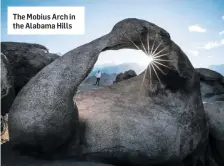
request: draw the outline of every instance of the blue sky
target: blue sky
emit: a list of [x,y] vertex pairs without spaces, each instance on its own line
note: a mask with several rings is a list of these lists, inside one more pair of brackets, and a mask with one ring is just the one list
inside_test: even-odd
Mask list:
[[[11,41],[36,43],[41,44],[49,48],[50,52],[59,53],[63,54],[70,50],[101,36],[109,32],[116,23],[121,20],[127,18],[140,18],[156,24],[169,32],[173,41],[177,43],[188,56],[195,67],[206,67],[215,64],[224,64],[224,0],[137,0],[67,0],[2,0],[1,9],[1,41]],[[7,35],[7,6],[85,6],[85,35]],[[134,50],[120,50],[118,51],[108,51],[100,54],[100,57],[97,64],[113,63],[135,62],[146,66],[146,57],[142,52]]]

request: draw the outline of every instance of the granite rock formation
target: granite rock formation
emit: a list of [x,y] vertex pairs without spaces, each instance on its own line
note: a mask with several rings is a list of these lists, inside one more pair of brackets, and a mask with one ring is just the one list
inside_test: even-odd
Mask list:
[[34,76],[43,68],[47,65],[49,64],[59,57],[58,55],[54,54],[48,52],[47,48],[41,45],[37,44],[24,43],[14,42],[1,42],[1,49],[2,53],[6,56],[12,68],[12,72],[14,76],[14,83],[15,93],[18,94],[18,93],[27,82]]
[[[186,55],[170,38],[169,34],[163,29],[155,25],[144,20],[134,19],[126,19],[117,23],[113,28],[111,32],[97,39],[70,51],[47,66],[28,82],[15,99],[10,111],[9,118],[9,129],[10,141],[17,150],[24,150],[41,155],[51,155],[61,151],[61,149],[65,149],[69,154],[85,156],[86,160],[105,162],[117,165],[120,163],[131,163],[137,165],[180,163],[182,161],[193,153],[196,154],[187,161],[196,161],[201,159],[204,147],[208,137],[208,128],[200,93],[200,81],[198,76]],[[99,90],[92,92],[80,93],[75,100],[79,108],[73,102],[73,97],[76,90],[79,85],[87,76],[96,62],[100,53],[109,50],[116,50],[124,48],[129,48],[136,49],[136,46],[145,52],[149,51],[147,44],[151,45],[154,43],[158,47],[157,52],[164,53],[168,55],[163,57],[164,63],[160,67],[161,71],[157,70],[158,73],[152,72],[152,66],[148,67],[144,74]]]
[[222,165],[224,165],[224,102],[222,101],[217,101],[213,103],[204,103],[205,112],[206,112],[208,119],[210,131],[210,144],[212,155],[212,156],[217,163],[221,166]]

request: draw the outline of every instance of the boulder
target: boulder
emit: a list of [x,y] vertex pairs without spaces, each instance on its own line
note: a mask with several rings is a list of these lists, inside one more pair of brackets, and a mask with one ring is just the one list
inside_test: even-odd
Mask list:
[[129,71],[125,71],[124,73],[121,73],[117,75],[115,80],[114,83],[119,82],[124,80],[129,79],[138,75],[134,72],[136,71],[131,70],[127,70]]
[[129,71],[125,71],[124,74],[124,78],[125,80],[133,77],[137,76],[136,72],[132,70],[127,70]]
[[14,76],[15,93],[17,94],[28,81],[34,76],[43,68],[47,65],[49,64],[59,57],[58,55],[49,53],[46,47],[43,46],[38,44],[23,43],[15,42],[1,42],[1,50],[7,58],[9,62],[12,67],[12,72]]
[[196,70],[200,77],[201,85],[201,92],[203,100],[203,101],[207,102],[220,101],[224,101],[224,77],[219,73],[215,71],[209,69],[203,68],[197,68]]
[[210,131],[210,144],[213,158],[217,161],[216,162],[220,164],[220,165],[224,165],[224,102],[222,101],[217,101],[213,103],[204,103],[204,106],[206,114],[208,119]]
[[[86,150],[83,154],[87,153],[91,159],[96,157],[100,158],[99,161],[107,154],[108,155],[107,162],[116,165],[123,163],[130,165],[140,165],[161,164],[174,165],[185,159],[189,154],[194,153],[194,157],[200,154],[203,155],[203,150],[207,143],[203,143],[207,138],[207,126],[202,108],[191,108],[190,103],[192,99],[186,97],[184,102],[177,98],[181,93],[168,93],[169,89],[165,94],[158,94],[152,97],[147,97],[141,94],[142,93],[140,88],[144,76],[142,73],[141,75],[101,89],[77,94],[74,99],[79,109],[79,117],[86,123],[85,134],[85,141]],[[201,127],[201,134],[205,136],[195,139],[199,131],[194,129],[193,124],[199,127],[199,125],[196,119],[200,119],[203,117],[198,116],[194,117],[198,109],[201,109],[201,116],[203,116],[204,127]],[[186,139],[188,139],[192,141],[189,146]],[[185,111],[193,112],[191,116]],[[189,121],[191,118],[195,122]],[[197,145],[193,144],[198,141]],[[200,99],[196,102],[200,103]],[[193,164],[188,165],[192,166]]]
[[4,54],[1,53],[1,115],[3,115],[3,116],[8,113],[11,106],[15,97],[14,86],[14,78],[12,73],[12,69],[7,58]]
[[[17,96],[10,110],[9,119],[9,131],[10,141],[16,149],[21,151],[24,149],[29,152],[45,155],[51,155],[61,151],[60,149],[66,149],[66,151],[74,155],[85,156],[86,160],[108,163],[118,165],[131,164],[139,165],[179,163],[193,152],[196,154],[191,158],[195,160],[201,155],[197,149],[202,149],[208,137],[208,128],[200,93],[200,80],[188,58],[180,48],[170,39],[170,35],[163,29],[155,25],[144,20],[134,19],[126,19],[117,23],[113,28],[111,32],[97,39],[70,51],[47,66],[43,69],[27,83]],[[157,55],[157,60],[153,66],[150,65],[142,75],[120,82],[111,86],[94,91],[79,94],[75,100],[78,106],[73,101],[73,97],[78,86],[89,74],[97,60],[100,53],[109,50],[117,50],[122,48],[141,49],[146,53],[152,51]],[[155,45],[154,50],[149,50],[149,46]]]
[[123,79],[124,77],[124,73],[119,73],[116,77],[116,78],[114,82],[114,83],[119,82],[125,79]]

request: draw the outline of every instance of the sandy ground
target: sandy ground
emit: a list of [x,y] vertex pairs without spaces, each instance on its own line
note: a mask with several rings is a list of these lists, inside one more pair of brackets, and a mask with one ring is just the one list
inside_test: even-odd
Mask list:
[[77,92],[79,93],[82,92],[86,92],[91,90],[98,89],[105,87],[105,85],[96,86],[92,84],[82,83],[78,88]]

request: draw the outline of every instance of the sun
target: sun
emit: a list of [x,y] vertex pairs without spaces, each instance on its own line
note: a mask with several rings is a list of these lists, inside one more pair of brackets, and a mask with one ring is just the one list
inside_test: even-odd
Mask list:
[[[168,57],[169,53],[169,51],[167,51],[168,47],[168,46],[161,48],[162,41],[160,41],[160,42],[156,47],[155,43],[156,44],[155,38],[152,45],[150,45],[149,40],[149,33],[147,34],[146,39],[147,42],[146,45],[144,45],[140,37],[141,46],[136,45],[126,34],[122,32],[127,39],[135,46],[137,50],[141,50],[147,55],[147,59],[146,61],[148,66],[144,73],[144,74],[142,82],[142,85],[144,81],[148,71],[151,79],[151,72],[154,72],[159,82],[161,82],[161,81],[157,72],[158,71],[162,73],[163,75],[167,75],[166,74],[161,67],[165,67],[169,69],[172,69],[167,65],[163,63],[171,61],[170,62],[172,61],[167,58],[165,59],[162,57]],[[160,51],[159,49],[160,47]],[[141,47],[143,48],[140,48]]]
[[151,64],[152,63],[154,59],[152,55],[149,55],[148,58],[148,64]]

